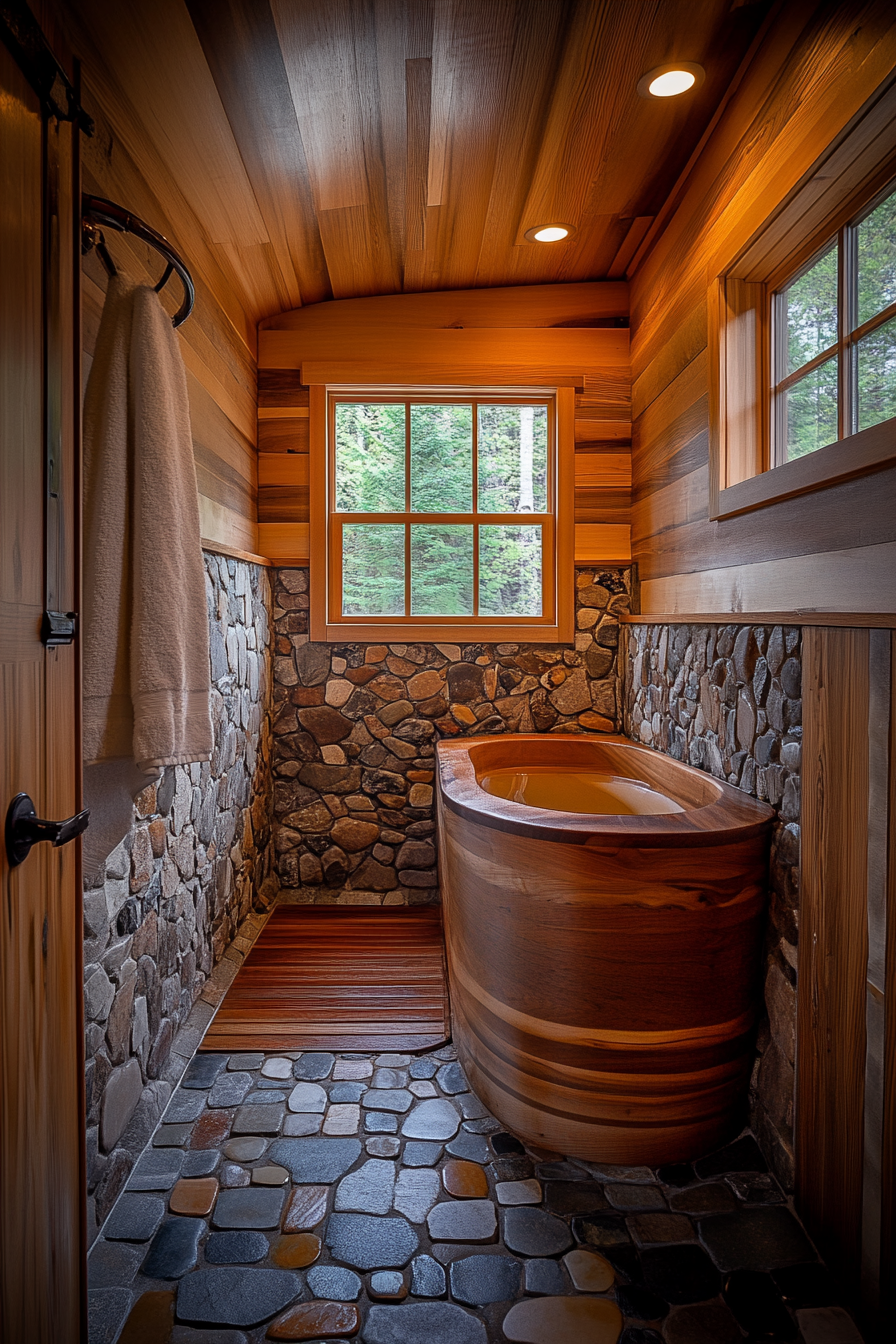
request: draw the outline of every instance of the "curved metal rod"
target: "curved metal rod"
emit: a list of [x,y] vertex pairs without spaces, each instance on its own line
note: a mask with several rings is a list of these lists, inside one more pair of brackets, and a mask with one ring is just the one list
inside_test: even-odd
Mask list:
[[[82,224],[100,226],[137,237],[157,251],[167,263],[166,272],[156,288],[160,289],[174,271],[178,276],[184,289],[184,300],[172,319],[175,329],[184,323],[192,312],[195,301],[195,291],[191,275],[185,263],[164,237],[139,218],[115,203],[102,198],[84,194],[82,198]],[[92,238],[87,245],[87,250],[94,244]]]

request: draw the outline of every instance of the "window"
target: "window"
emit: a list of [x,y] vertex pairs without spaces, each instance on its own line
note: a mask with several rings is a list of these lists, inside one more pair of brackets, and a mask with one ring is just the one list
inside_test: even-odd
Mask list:
[[772,400],[774,465],[791,461],[896,416],[896,193],[890,184],[883,199],[865,209],[772,296]]
[[326,402],[326,607],[321,638],[385,639],[398,626],[404,638],[454,639],[462,637],[559,639],[569,637],[558,614],[557,554],[558,452],[557,394],[467,394],[435,390],[405,394],[330,389]]
[[[877,121],[896,96],[885,89],[881,104],[846,131],[713,283],[709,294],[709,345],[712,356],[710,423],[710,517],[726,518],[892,466],[896,457],[896,154],[891,147],[879,158]],[[871,165],[863,181],[856,183],[856,163]]]

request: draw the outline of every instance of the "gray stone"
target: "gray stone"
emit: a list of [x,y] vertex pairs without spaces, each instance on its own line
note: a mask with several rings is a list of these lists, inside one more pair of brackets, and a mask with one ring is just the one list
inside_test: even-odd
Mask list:
[[220,1160],[220,1153],[215,1150],[195,1150],[187,1153],[181,1175],[189,1178],[210,1176],[216,1169]]
[[206,1241],[204,1249],[205,1260],[210,1264],[249,1264],[258,1262],[268,1256],[269,1244],[267,1237],[259,1231],[225,1231],[211,1233]]
[[447,1291],[447,1285],[445,1272],[442,1266],[429,1255],[422,1255],[415,1258],[412,1263],[411,1293],[417,1297],[438,1298],[444,1296]]
[[389,1158],[396,1158],[400,1151],[400,1143],[397,1138],[385,1135],[377,1135],[366,1140],[365,1147],[368,1154],[374,1157]]
[[131,1306],[131,1292],[124,1288],[103,1288],[88,1291],[88,1344],[115,1344]]
[[455,1061],[440,1068],[436,1076],[436,1080],[443,1091],[452,1094],[463,1093],[469,1091],[469,1085],[459,1063]]
[[204,1330],[195,1330],[188,1326],[180,1325],[175,1325],[170,1338],[169,1344],[248,1344],[247,1336],[241,1331],[235,1330],[216,1330],[212,1336]]
[[460,1126],[460,1115],[452,1103],[443,1099],[421,1101],[411,1112],[402,1125],[402,1134],[408,1138],[443,1141],[453,1138]]
[[532,1295],[548,1295],[552,1296],[563,1295],[566,1291],[566,1285],[560,1265],[554,1260],[537,1258],[526,1261],[524,1267],[524,1284],[525,1292]]
[[274,1056],[265,1059],[261,1071],[263,1078],[282,1082],[291,1079],[293,1074],[294,1061],[290,1058],[282,1056]]
[[322,1126],[323,1116],[319,1113],[304,1113],[300,1114],[286,1114],[281,1132],[285,1137],[304,1137],[319,1134]]
[[377,1217],[353,1213],[333,1213],[329,1219],[326,1232],[326,1243],[333,1257],[357,1268],[367,1271],[374,1269],[403,1268],[419,1247],[418,1236],[404,1217]]
[[496,1119],[490,1115],[481,1119],[464,1121],[463,1125],[463,1129],[469,1133],[490,1135],[499,1131],[502,1127],[501,1123]]
[[503,1216],[504,1244],[511,1250],[528,1256],[545,1257],[560,1254],[573,1246],[573,1239],[566,1223],[559,1218],[540,1209],[522,1206],[507,1209]]
[[88,1284],[90,1289],[110,1288],[126,1286],[132,1282],[143,1257],[143,1248],[123,1242],[110,1242],[100,1238],[94,1245],[89,1253],[88,1266]]
[[230,1072],[223,1075],[215,1084],[208,1093],[208,1106],[212,1108],[221,1108],[241,1105],[252,1086],[252,1079],[250,1074],[246,1072]]
[[234,1189],[248,1186],[251,1182],[250,1172],[238,1165],[227,1162],[222,1166],[219,1179],[222,1188]]
[[439,1062],[429,1057],[423,1057],[411,1060],[409,1068],[410,1078],[417,1080],[429,1080],[436,1076],[439,1066]]
[[184,1160],[184,1153],[176,1149],[155,1149],[147,1152],[142,1156],[128,1182],[127,1189],[131,1192],[169,1190],[180,1176]]
[[197,1091],[182,1093],[178,1091],[171,1100],[164,1117],[166,1123],[179,1123],[195,1121],[206,1107],[206,1098],[203,1093]]
[[330,1073],[335,1062],[335,1057],[332,1053],[316,1052],[304,1053],[294,1064],[293,1072],[296,1079],[302,1081],[316,1081],[326,1078]]
[[299,1184],[330,1183],[342,1177],[360,1156],[362,1150],[360,1141],[354,1138],[299,1138],[295,1139],[280,1139],[271,1146],[268,1160],[288,1168],[294,1181]]
[[309,1289],[316,1298],[337,1301],[355,1302],[361,1294],[362,1280],[352,1271],[343,1267],[317,1265],[308,1271],[306,1278]]
[[262,1052],[253,1052],[234,1055],[230,1056],[227,1065],[228,1071],[255,1071],[261,1068],[265,1058]]
[[845,1309],[837,1306],[829,1307],[814,1307],[797,1310],[796,1315],[802,1341],[806,1344],[862,1344],[862,1337],[852,1318]]
[[246,1102],[247,1106],[270,1105],[278,1105],[286,1102],[286,1093],[269,1088],[263,1088],[247,1094]]
[[362,1107],[369,1110],[386,1111],[400,1114],[406,1112],[411,1106],[414,1100],[413,1095],[405,1089],[380,1089],[372,1088],[366,1092],[362,1100]]
[[213,1214],[213,1226],[217,1229],[255,1229],[278,1227],[285,1196],[282,1188],[249,1187],[220,1190]]
[[275,1135],[279,1132],[284,1113],[284,1108],[282,1104],[262,1104],[244,1105],[237,1111],[232,1128],[232,1133],[236,1135],[244,1134],[257,1135]]
[[396,1134],[398,1130],[398,1119],[395,1114],[380,1112],[367,1112],[364,1117],[364,1132],[373,1133]]
[[195,1266],[197,1261],[199,1240],[206,1230],[206,1223],[201,1218],[169,1217],[163,1222],[154,1237],[141,1270],[144,1278],[170,1280],[180,1278]]
[[207,1053],[199,1053],[191,1061],[181,1080],[180,1087],[188,1089],[208,1089],[213,1085],[221,1072],[228,1064],[228,1056]]
[[396,1172],[394,1162],[373,1158],[364,1163],[362,1167],[344,1177],[337,1187],[334,1206],[336,1212],[353,1211],[372,1214],[387,1213],[392,1206],[393,1194],[395,1190]]
[[280,1270],[229,1267],[223,1268],[201,1269],[185,1277],[179,1284],[177,1299],[177,1318],[186,1323],[253,1327],[260,1324],[292,1302],[301,1291],[302,1281],[298,1274]]
[[156,1132],[153,1138],[153,1146],[161,1148],[166,1147],[182,1147],[189,1140],[192,1130],[192,1123],[162,1125]]
[[401,1053],[388,1052],[375,1056],[374,1063],[377,1068],[408,1068],[411,1062],[411,1056]]
[[366,1083],[355,1081],[347,1081],[333,1084],[330,1089],[329,1096],[330,1102],[334,1104],[355,1104],[359,1103],[366,1089]]
[[133,1057],[128,1062],[111,1073],[103,1094],[100,1133],[102,1149],[107,1152],[111,1151],[128,1124],[140,1100],[144,1088],[139,1061]]
[[508,1256],[483,1254],[456,1260],[451,1264],[449,1272],[452,1298],[469,1306],[484,1306],[494,1302],[507,1301],[515,1297],[520,1290],[520,1264]]
[[296,1113],[323,1113],[327,1104],[327,1093],[318,1083],[298,1082],[289,1095],[288,1101],[289,1111]]
[[406,1167],[399,1172],[394,1192],[394,1208],[414,1223],[423,1223],[441,1193],[441,1185],[438,1172],[428,1168],[410,1168]]
[[376,1068],[370,1083],[370,1087],[382,1089],[399,1089],[406,1088],[408,1080],[407,1071],[398,1069]]
[[439,1160],[443,1151],[443,1144],[419,1140],[409,1140],[405,1145],[402,1160],[404,1165],[408,1167],[433,1167]]
[[484,1164],[490,1162],[491,1154],[487,1142],[484,1137],[463,1131],[447,1144],[447,1153],[456,1158]]
[[484,1242],[494,1240],[497,1224],[495,1208],[489,1199],[446,1202],[436,1205],[427,1218],[427,1227],[431,1238],[436,1241]]
[[460,1307],[453,1304],[439,1302],[403,1304],[399,1306],[373,1305],[370,1309],[364,1329],[364,1344],[442,1344],[487,1344],[486,1328],[482,1321]]
[[157,1197],[148,1195],[124,1194],[118,1202],[103,1229],[104,1236],[109,1240],[138,1242],[147,1241],[152,1237],[161,1222],[165,1209],[164,1201]]
[[254,1161],[260,1158],[268,1146],[268,1141],[264,1138],[252,1136],[233,1139],[226,1143],[223,1150],[225,1156],[231,1160],[239,1162]]
[[788,1210],[778,1207],[751,1208],[700,1220],[698,1227],[700,1237],[718,1268],[725,1273],[737,1269],[761,1272],[814,1259],[813,1250],[800,1225]]
[[464,1118],[471,1121],[489,1118],[489,1112],[482,1102],[473,1093],[467,1092],[454,1097],[455,1102],[460,1108]]
[[611,1205],[620,1210],[637,1212],[662,1209],[666,1207],[665,1201],[661,1192],[656,1186],[647,1186],[616,1184],[608,1184],[605,1188],[606,1197]]

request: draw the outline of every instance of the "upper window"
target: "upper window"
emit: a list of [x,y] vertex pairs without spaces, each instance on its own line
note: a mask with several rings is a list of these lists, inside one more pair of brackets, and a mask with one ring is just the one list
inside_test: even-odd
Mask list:
[[379,638],[398,625],[408,638],[469,638],[476,629],[483,638],[513,638],[525,630],[559,638],[557,578],[557,413],[555,396],[452,395],[435,392],[418,395],[374,395],[331,390],[327,407],[327,637]]
[[772,420],[773,466],[793,460],[896,416],[896,193],[890,184],[886,194],[848,223],[772,295]]

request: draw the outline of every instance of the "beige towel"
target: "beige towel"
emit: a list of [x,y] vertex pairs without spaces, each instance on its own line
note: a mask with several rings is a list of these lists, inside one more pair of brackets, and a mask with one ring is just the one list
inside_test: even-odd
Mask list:
[[208,623],[195,472],[185,372],[176,335],[155,291],[120,274],[110,281],[85,398],[84,429],[85,456],[83,649],[85,800],[92,814],[84,845],[85,872],[89,880],[130,828],[132,799],[168,765],[209,759],[212,749],[209,691]]

